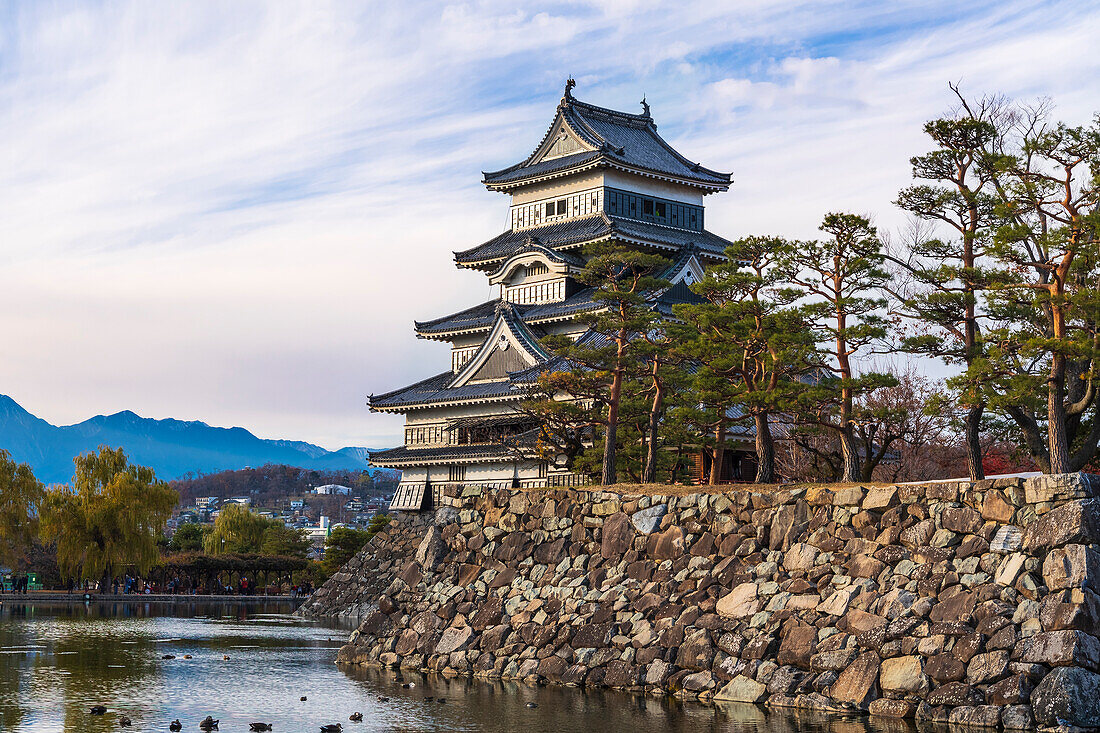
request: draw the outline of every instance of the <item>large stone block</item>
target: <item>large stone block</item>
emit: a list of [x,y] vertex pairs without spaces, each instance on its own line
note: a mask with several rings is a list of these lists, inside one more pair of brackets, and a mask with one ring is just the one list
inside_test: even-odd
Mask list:
[[810,660],[816,646],[818,628],[811,626],[805,625],[796,627],[787,631],[782,640],[779,652],[777,656],[777,662],[781,665],[791,665],[804,669],[811,669]]
[[988,520],[996,521],[1000,524],[1007,524],[1011,522],[1015,513],[1015,508],[1007,498],[1003,492],[997,489],[991,489],[986,494],[982,506],[982,518]]
[[1100,676],[1084,669],[1063,666],[1047,674],[1031,694],[1031,701],[1035,722],[1041,727],[1050,728],[1062,726],[1073,726],[1079,728],[1095,728],[1100,722]]
[[709,632],[704,629],[699,629],[686,638],[679,648],[675,664],[682,669],[697,670],[709,669],[714,658],[715,652],[710,639]]
[[1039,633],[1021,640],[1013,652],[1013,659],[1021,662],[1044,664],[1051,666],[1076,666],[1100,672],[1100,641],[1091,635],[1078,630],[1062,630]]
[[969,507],[950,507],[943,510],[940,518],[942,527],[953,532],[964,534],[972,534],[978,531],[983,523],[981,515],[975,510]]
[[649,541],[650,546],[649,551],[651,556],[658,562],[674,559],[684,554],[684,534],[679,526],[673,525],[659,534],[651,535]]
[[453,627],[444,630],[433,652],[438,655],[449,654],[464,649],[473,635],[473,631],[469,626],[459,628]]
[[1090,547],[1079,544],[1072,544],[1050,550],[1045,559],[1042,568],[1043,580],[1051,591],[1072,588],[1087,588],[1095,592],[1100,592],[1100,553]]
[[630,516],[630,520],[637,532],[647,535],[651,534],[658,529],[664,516],[668,513],[668,504],[661,503],[639,510]]
[[426,571],[434,570],[447,552],[447,546],[443,539],[439,527],[432,525],[418,546],[415,558],[418,565]]
[[1083,499],[1069,502],[1046,513],[1027,526],[1024,535],[1024,548],[1031,551],[1047,549],[1072,544],[1094,544],[1100,541],[1100,499]]
[[884,692],[899,693],[919,693],[928,689],[928,681],[923,670],[923,659],[916,655],[888,658],[882,662],[879,677],[879,684]]
[[898,487],[894,486],[886,486],[884,487],[873,487],[869,489],[867,494],[864,499],[862,506],[864,510],[882,512],[899,504]]
[[1055,592],[1043,600],[1040,605],[1040,621],[1045,631],[1068,630],[1074,629],[1091,633],[1100,629],[1100,597],[1088,589],[1074,588]]
[[967,666],[967,679],[970,684],[976,685],[991,682],[1001,678],[1007,673],[1010,656],[1008,650],[999,650],[975,655],[969,662]]
[[758,589],[756,584],[752,582],[747,582],[739,585],[717,602],[716,610],[719,615],[729,618],[739,619],[751,616],[759,611],[761,607],[761,602],[758,598]]
[[1092,498],[1100,495],[1100,477],[1085,473],[1073,473],[1069,474],[1044,475],[1024,479],[1024,492],[1026,503],[1033,504],[1063,500]]
[[871,701],[877,697],[878,683],[880,668],[880,660],[878,655],[871,650],[860,655],[850,666],[840,673],[837,679],[829,689],[829,694],[833,699],[843,702],[848,702],[864,709]]
[[605,559],[618,558],[631,548],[635,535],[635,530],[630,518],[625,513],[619,512],[611,515],[606,518],[602,527],[601,548],[601,557]]
[[819,553],[818,549],[806,543],[801,542],[792,544],[783,557],[783,568],[789,572],[794,571],[805,571],[810,569],[814,566],[815,560]]
[[743,675],[738,675],[715,694],[714,700],[751,703],[757,703],[763,700],[767,694],[765,685]]

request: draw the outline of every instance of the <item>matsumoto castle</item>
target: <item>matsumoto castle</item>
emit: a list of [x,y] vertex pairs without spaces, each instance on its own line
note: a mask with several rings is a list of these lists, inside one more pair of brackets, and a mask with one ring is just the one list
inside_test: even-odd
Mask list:
[[[583,266],[585,245],[609,240],[666,256],[675,263],[662,276],[672,287],[650,296],[652,307],[668,313],[671,305],[695,297],[687,287],[701,277],[705,266],[724,260],[728,241],[705,230],[703,196],[729,189],[732,177],[688,160],[662,139],[643,99],[641,115],[619,112],[579,101],[572,96],[573,80],[569,80],[548,130],[528,158],[502,170],[483,174],[486,188],[510,195],[510,228],[487,242],[453,253],[457,267],[481,270],[499,290],[499,297],[446,316],[414,323],[417,337],[451,343],[450,368],[412,385],[368,398],[372,411],[406,414],[404,446],[371,454],[374,465],[402,469],[403,478],[391,508],[415,510],[432,506],[434,496],[446,483],[499,487],[571,486],[585,481],[564,467],[536,459],[516,446],[533,442],[538,427],[513,408],[525,397],[525,387],[556,360],[539,342],[550,333],[584,339],[587,327],[576,319],[601,307],[592,298],[593,289],[574,279]],[[722,475],[727,480],[753,475],[751,435],[740,435],[745,451],[726,449]],[[709,456],[696,457],[700,480],[710,472]]]

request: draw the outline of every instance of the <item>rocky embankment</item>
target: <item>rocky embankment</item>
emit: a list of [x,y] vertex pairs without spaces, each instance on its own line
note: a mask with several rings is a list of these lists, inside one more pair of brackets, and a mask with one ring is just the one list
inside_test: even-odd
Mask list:
[[486,491],[468,486],[431,517],[403,516],[315,595],[305,613],[358,616],[363,620],[339,655],[339,662],[393,666],[457,675],[619,688],[708,700],[728,700],[824,711],[849,711],[1011,729],[1060,726],[1100,727],[1100,488],[1100,477],[1077,475],[882,487],[646,496],[580,490]]

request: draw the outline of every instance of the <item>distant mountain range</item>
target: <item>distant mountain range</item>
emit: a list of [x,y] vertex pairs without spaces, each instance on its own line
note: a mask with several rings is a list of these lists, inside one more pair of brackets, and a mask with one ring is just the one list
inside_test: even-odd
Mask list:
[[0,394],[0,448],[8,451],[17,462],[30,464],[39,480],[48,483],[70,482],[73,474],[73,457],[105,445],[115,448],[122,447],[133,462],[153,468],[160,479],[171,480],[189,472],[206,473],[272,464],[282,464],[317,470],[362,470],[368,467],[369,449],[350,446],[333,452],[307,442],[260,439],[244,428],[218,428],[199,421],[159,420],[141,417],[130,411],[95,417],[71,426],[55,426],[31,414],[9,397]]

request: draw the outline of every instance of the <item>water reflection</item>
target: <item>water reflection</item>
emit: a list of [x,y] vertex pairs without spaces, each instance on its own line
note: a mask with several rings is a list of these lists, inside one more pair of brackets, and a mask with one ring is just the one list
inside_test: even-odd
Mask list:
[[[907,724],[766,711],[751,705],[705,705],[619,693],[412,675],[361,667],[337,667],[332,660],[348,631],[281,614],[286,609],[194,604],[188,607],[122,603],[99,606],[4,605],[0,612],[0,731],[118,731],[118,715],[131,717],[135,731],[167,730],[168,722],[178,717],[191,732],[208,713],[221,720],[221,731],[245,731],[253,720],[272,723],[275,731],[316,731],[325,723],[342,722],[345,731],[521,731],[525,733],[584,731],[623,733],[644,730],[785,733],[816,730],[825,733],[913,733]],[[92,704],[106,704],[110,712],[101,718],[87,713]],[[351,723],[347,717],[356,710],[364,713],[363,723]]]

